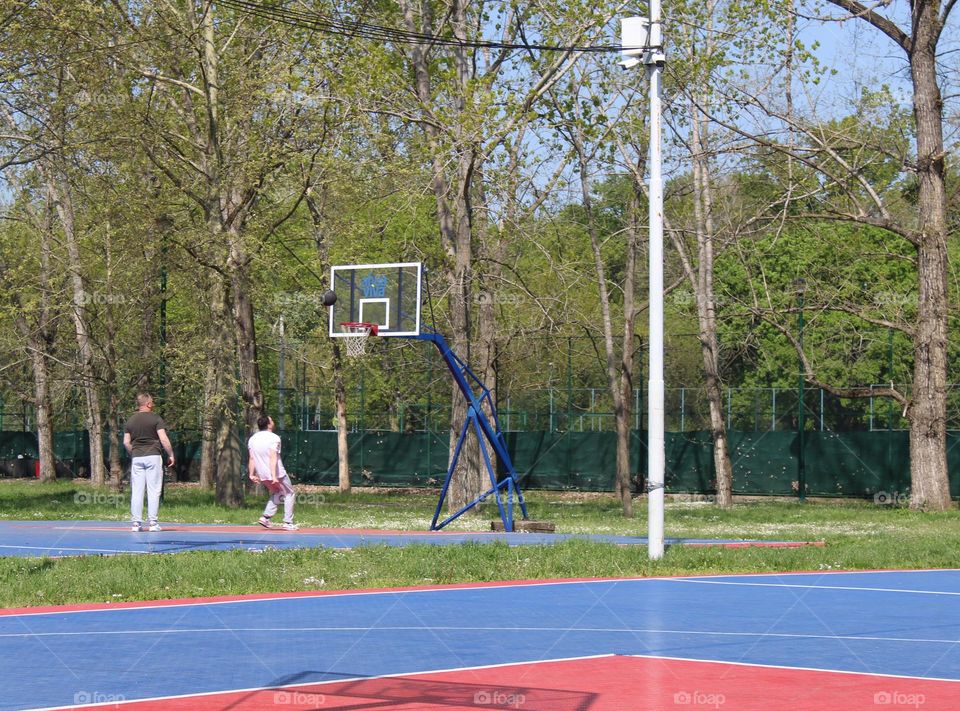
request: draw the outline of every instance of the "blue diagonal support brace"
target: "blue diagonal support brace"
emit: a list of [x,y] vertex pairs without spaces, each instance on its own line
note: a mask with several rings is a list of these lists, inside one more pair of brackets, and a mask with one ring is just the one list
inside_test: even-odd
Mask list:
[[[491,394],[488,388],[452,350],[440,333],[426,332],[410,338],[433,343],[438,349],[467,403],[467,416],[462,426],[440,495],[431,525],[431,530],[438,530],[493,495],[496,501],[505,531],[513,531],[513,507],[514,497],[519,502],[524,520],[528,518],[525,501],[519,486],[517,475],[508,452]],[[492,487],[463,507],[438,523],[442,508],[468,431],[472,428],[476,435]],[[497,481],[495,460],[499,460],[507,475],[502,481]],[[506,489],[507,502],[505,507],[501,492]],[[493,450],[493,459],[487,445]]]

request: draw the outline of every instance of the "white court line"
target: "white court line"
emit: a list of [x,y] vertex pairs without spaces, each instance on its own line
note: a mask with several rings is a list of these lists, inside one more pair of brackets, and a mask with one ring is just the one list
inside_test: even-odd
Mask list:
[[654,582],[670,578],[633,578],[615,579],[595,579],[534,582],[520,581],[506,581],[495,584],[473,584],[469,583],[453,586],[401,589],[346,591],[327,591],[271,597],[253,597],[246,599],[206,600],[177,602],[169,604],[163,600],[145,601],[141,604],[120,607],[108,606],[91,609],[48,610],[33,612],[18,612],[14,614],[0,615],[0,620],[33,616],[107,612],[113,612],[179,608],[193,606],[197,607],[265,602],[316,600],[331,598],[376,596],[377,595],[403,595],[429,593],[442,593],[559,586],[566,585],[584,585],[638,582]]
[[960,684],[960,680],[951,678],[932,677],[871,672],[865,672],[813,667],[767,664],[736,661],[653,655],[633,654],[628,656],[649,659],[672,661],[707,663],[728,666],[741,666],[755,668],[765,668],[792,671],[809,671],[848,675],[928,681],[951,682]]
[[[581,580],[546,580],[538,582],[522,581],[504,581],[493,584],[465,584],[409,589],[342,591],[324,591],[284,596],[251,597],[244,599],[205,600],[168,603],[164,600],[145,601],[141,604],[120,607],[108,606],[86,609],[44,610],[33,612],[19,612],[7,615],[0,615],[0,619],[35,616],[128,611],[175,608],[193,606],[199,607],[208,606],[265,602],[316,600],[324,598],[333,598],[384,595],[435,593],[456,593],[468,591],[547,587],[578,585],[594,585],[671,582],[784,587],[788,584],[749,583],[734,581],[719,581],[709,580],[704,577],[678,576],[623,578],[588,578]],[[802,575],[806,576],[896,573],[960,572],[960,569],[926,569],[920,570],[872,571],[841,571],[768,573],[724,574],[716,577],[777,577]],[[870,590],[866,588],[836,586],[837,589]],[[132,551],[138,554],[147,554],[147,551]],[[924,592],[905,590],[901,592]],[[831,586],[810,586],[827,588]],[[952,595],[958,593],[942,593]]]
[[347,632],[475,632],[573,633],[606,634],[647,634],[689,636],[834,640],[957,645],[960,639],[940,638],[905,638],[899,637],[758,632],[716,631],[693,629],[631,628],[613,627],[587,627],[465,626],[388,625],[384,626],[348,626],[246,627],[104,630],[0,633],[0,638],[83,637],[137,635],[161,635],[258,633],[317,632],[324,633]]
[[[109,705],[119,705],[188,698],[192,698],[259,691],[272,691],[282,689],[301,687],[309,687],[376,680],[382,679],[484,670],[516,666],[590,660],[608,658],[618,656],[612,653],[563,658],[525,661],[517,661],[483,665],[456,667],[419,671],[410,671],[374,676],[351,677],[309,682],[301,682],[265,687],[253,687],[165,696],[150,697],[109,702]],[[73,704],[65,706],[35,708],[34,711],[57,711],[63,709],[82,708],[104,706],[103,702],[81,705]]]
[[910,589],[843,586],[801,584],[787,583],[769,583],[711,580],[688,578],[670,578],[669,581],[699,584],[743,586],[827,590],[836,590],[903,593],[930,595],[960,596],[960,592],[944,591],[914,590]]

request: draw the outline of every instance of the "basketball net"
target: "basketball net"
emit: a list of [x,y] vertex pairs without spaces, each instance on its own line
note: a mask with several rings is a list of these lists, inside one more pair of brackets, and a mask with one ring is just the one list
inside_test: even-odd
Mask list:
[[343,337],[346,343],[346,348],[347,356],[351,358],[357,358],[365,355],[365,348],[368,338],[376,329],[375,324],[346,322],[341,324],[343,330],[347,335]]

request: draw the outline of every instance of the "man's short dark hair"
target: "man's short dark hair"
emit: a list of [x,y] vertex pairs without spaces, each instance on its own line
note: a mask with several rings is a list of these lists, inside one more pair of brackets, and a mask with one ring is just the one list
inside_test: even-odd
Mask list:
[[257,423],[259,430],[264,430],[268,429],[270,422],[271,418],[267,415],[263,415],[258,418]]

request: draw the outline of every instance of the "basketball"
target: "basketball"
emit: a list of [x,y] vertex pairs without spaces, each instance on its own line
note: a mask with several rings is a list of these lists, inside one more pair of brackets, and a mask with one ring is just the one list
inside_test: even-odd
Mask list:
[[323,306],[331,306],[335,304],[337,300],[336,293],[332,290],[328,290],[323,293],[322,298],[322,302]]
[[261,484],[265,487],[270,494],[281,493],[283,492],[283,488],[282,484],[278,481],[272,480],[261,480]]

